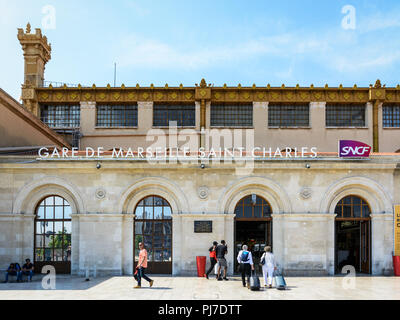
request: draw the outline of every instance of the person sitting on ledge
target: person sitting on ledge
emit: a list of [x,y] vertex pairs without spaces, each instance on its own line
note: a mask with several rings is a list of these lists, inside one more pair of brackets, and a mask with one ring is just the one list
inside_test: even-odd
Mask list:
[[9,278],[9,276],[16,276],[17,278],[17,282],[19,282],[20,278],[19,271],[17,267],[14,263],[11,263],[7,270],[5,275],[5,279],[4,283],[7,283]]
[[31,282],[32,282],[32,278],[34,273],[34,265],[31,263],[30,259],[25,259],[26,263],[23,265],[21,274],[20,279],[22,279],[22,275],[27,275],[28,277],[28,281]]

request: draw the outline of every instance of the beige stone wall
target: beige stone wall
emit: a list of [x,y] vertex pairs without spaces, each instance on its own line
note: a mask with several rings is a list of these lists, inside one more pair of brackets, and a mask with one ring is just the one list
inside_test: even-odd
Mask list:
[[335,215],[329,214],[324,215],[318,214],[284,214],[282,215],[274,215],[273,220],[273,237],[274,248],[279,266],[284,268],[287,273],[303,276],[309,274],[311,269],[314,275],[321,275],[334,274],[334,245]]
[[378,118],[379,128],[380,152],[393,152],[391,153],[398,152],[400,149],[400,128],[383,128],[383,111],[382,104],[379,109],[379,113]]
[[[166,143],[160,138],[151,139],[146,136],[163,136],[168,137],[169,133],[168,128],[159,128],[153,127],[153,102],[138,102],[138,128],[102,128],[96,126],[96,102],[81,102],[81,132],[83,136],[80,147],[82,150],[88,147],[96,148],[103,147],[106,151],[115,148],[121,148],[125,149],[132,148],[136,149],[140,147],[146,148],[158,142],[158,146],[165,148]],[[191,136],[198,140],[199,138],[198,132],[200,131],[200,106],[197,102],[196,107],[196,126],[192,128],[194,132]],[[177,132],[178,136],[184,129],[180,129]],[[178,145],[183,145],[185,142],[179,142]]]
[[[38,203],[46,196],[57,195],[64,197],[71,205],[74,214],[72,225],[72,269],[74,274],[82,274],[88,265],[95,265],[99,273],[110,274],[131,274],[133,267],[133,213],[138,202],[146,196],[157,195],[165,198],[171,205],[173,212],[173,274],[194,274],[196,269],[195,260],[196,255],[208,255],[208,249],[212,241],[225,239],[232,250],[234,239],[234,209],[238,201],[244,197],[255,193],[270,202],[274,214],[273,225],[274,249],[279,265],[293,274],[333,274],[334,252],[334,210],[337,202],[347,195],[359,195],[368,202],[373,213],[372,226],[372,270],[374,274],[391,273],[391,256],[393,248],[393,205],[399,201],[400,181],[395,169],[400,161],[399,157],[381,157],[362,162],[323,160],[311,162],[311,169],[305,169],[305,161],[286,161],[256,162],[254,170],[244,176],[238,175],[235,164],[208,164],[206,170],[201,170],[198,165],[183,163],[154,166],[144,162],[120,161],[103,161],[101,170],[95,169],[96,161],[43,161],[31,163],[0,163],[0,179],[3,183],[0,195],[0,269],[4,269],[10,261],[33,256],[33,214]],[[198,220],[213,220],[213,234],[194,234],[193,222]],[[229,270],[233,271],[234,255],[231,249],[228,256]],[[95,195],[100,190],[105,193],[104,199]],[[305,187],[312,193],[308,198],[304,196]],[[206,194],[199,194],[205,188]],[[93,257],[99,259],[96,264]]]
[[4,214],[0,214],[0,270],[6,269],[10,263],[15,262],[21,263],[28,257],[32,257],[33,251],[34,215],[23,215]]
[[[305,146],[310,147],[317,147],[319,152],[336,152],[338,148],[338,141],[344,139],[361,141],[372,146],[373,140],[372,128],[373,108],[372,103],[367,103],[366,114],[366,128],[326,128],[325,109],[325,102],[310,102],[310,128],[293,128],[281,129],[268,127],[268,102],[254,102],[254,147],[272,147],[273,149],[285,147],[300,148]],[[96,104],[89,102],[81,102],[81,129],[83,136],[81,143],[81,148],[92,147],[104,147],[106,151],[117,147],[130,148],[146,147],[152,145],[154,141],[146,141],[146,137],[149,131],[156,129],[168,136],[168,130],[164,128],[153,128],[153,102],[138,102],[138,128],[131,129],[117,128],[104,129],[96,127]],[[382,129],[382,111],[380,111],[380,152],[393,152],[399,150],[400,129]],[[195,135],[197,136],[200,129],[200,103],[196,102],[196,120]],[[206,103],[206,128],[210,128],[210,103]],[[183,131],[178,129],[178,133]],[[231,130],[235,132],[240,130]]]
[[311,147],[317,147],[319,152],[337,152],[338,148],[338,142],[343,139],[360,141],[372,145],[372,105],[367,104],[366,117],[366,128],[326,128],[325,102],[310,102],[310,127],[306,128],[289,128],[281,129],[268,127],[268,103],[254,103],[254,112],[255,146],[263,146],[267,145],[274,149],[287,146],[292,148]]

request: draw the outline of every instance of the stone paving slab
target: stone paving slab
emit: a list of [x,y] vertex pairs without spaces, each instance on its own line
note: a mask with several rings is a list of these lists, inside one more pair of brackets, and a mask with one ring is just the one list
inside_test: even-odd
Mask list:
[[38,277],[33,283],[10,283],[6,284],[0,283],[0,300],[104,300],[234,300],[400,300],[400,278],[388,277],[355,277],[354,288],[348,288],[349,282],[348,278],[338,277],[305,278],[287,277],[288,291],[279,291],[275,289],[266,289],[260,292],[254,292],[242,287],[240,278],[232,278],[227,282],[219,282],[214,279],[208,280],[201,278],[179,277],[152,277],[155,281],[154,287],[149,289],[147,281],[142,289],[132,289],[135,283],[131,277],[119,277],[97,278],[87,282],[81,277],[57,277],[56,290],[44,290]]

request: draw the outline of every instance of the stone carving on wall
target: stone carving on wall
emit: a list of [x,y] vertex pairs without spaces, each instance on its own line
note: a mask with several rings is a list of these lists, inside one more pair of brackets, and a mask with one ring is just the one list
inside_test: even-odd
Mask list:
[[198,195],[200,199],[205,200],[208,198],[209,194],[209,189],[207,187],[203,186],[198,189]]
[[106,196],[106,191],[103,189],[97,189],[95,193],[97,199],[101,200],[105,198]]
[[306,187],[304,188],[300,191],[300,195],[302,199],[306,200],[311,198],[312,196],[312,192],[311,188]]

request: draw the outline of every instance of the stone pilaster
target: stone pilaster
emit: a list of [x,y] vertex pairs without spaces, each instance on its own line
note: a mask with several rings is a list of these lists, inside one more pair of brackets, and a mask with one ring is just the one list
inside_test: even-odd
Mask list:
[[268,110],[269,102],[254,102],[253,105],[253,124],[254,128],[263,128],[268,126]]
[[[225,216],[224,214],[225,220],[225,232],[224,240],[227,242],[228,246],[228,253],[226,259],[227,257],[228,265],[228,275],[232,276],[233,275],[235,271],[234,269],[236,257],[235,256],[235,216],[237,215],[231,214],[226,214]],[[223,240],[221,239],[220,239],[216,241]]]
[[122,236],[121,240],[122,248],[122,271],[124,275],[133,275],[134,250],[134,241],[133,237],[134,231],[134,221],[135,215],[125,214],[127,215],[123,215],[122,226]]
[[393,267],[392,256],[394,248],[394,218],[393,214],[372,214],[371,216],[372,220],[371,225],[371,245],[372,275],[391,275],[393,272]]
[[91,273],[95,268],[98,276],[105,275],[123,275],[122,257],[123,247],[122,241],[123,235],[124,214],[85,214],[83,215],[78,215],[79,219],[79,264],[78,273],[83,276],[87,268],[91,269]]
[[80,122],[81,132],[83,135],[87,134],[91,134],[94,130],[96,126],[97,121],[96,116],[96,102],[81,102],[80,104],[81,108],[80,113],[81,113],[80,118]]
[[181,261],[182,249],[182,232],[183,234],[182,225],[182,219],[181,215],[177,214],[173,214],[172,216],[173,220],[173,253],[172,252],[173,260],[173,266],[172,271],[174,276],[179,275],[182,269],[182,266],[183,262]]
[[152,102],[143,102],[139,101],[138,104],[138,129],[139,129],[144,132],[148,132],[147,131],[152,129],[153,125],[153,107],[154,103]]
[[335,215],[325,214],[277,214],[273,216],[273,242],[274,252],[278,265],[289,275],[311,276],[316,275],[334,275],[334,231]]
[[35,215],[9,214],[0,214],[0,270],[3,270],[7,268],[10,262],[21,262],[28,258],[33,262],[34,242],[34,223]]

